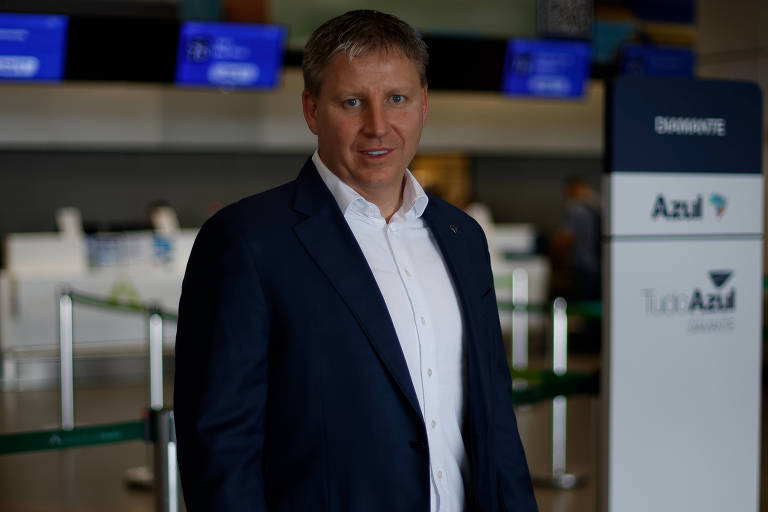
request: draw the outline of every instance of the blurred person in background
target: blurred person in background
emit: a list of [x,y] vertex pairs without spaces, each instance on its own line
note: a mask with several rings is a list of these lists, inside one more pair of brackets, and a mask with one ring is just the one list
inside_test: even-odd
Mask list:
[[[551,246],[554,271],[559,275],[552,280],[558,283],[554,292],[570,301],[600,301],[602,296],[602,210],[600,196],[582,176],[575,175],[567,178],[564,185],[565,205],[565,212],[562,224],[553,237]],[[598,352],[600,347],[600,321],[595,319],[586,319],[578,328],[572,339],[572,348],[577,351]]]
[[302,64],[305,82],[302,103],[307,126],[317,137],[317,150],[294,181],[222,209],[202,226],[191,255],[183,285],[176,344],[175,416],[181,478],[188,511],[222,511],[487,512],[533,512],[537,507],[512,405],[510,376],[503,348],[487,245],[479,225],[460,210],[426,193],[406,168],[416,152],[427,113],[426,48],[412,27],[395,17],[374,11],[351,11],[320,26],[307,41]]

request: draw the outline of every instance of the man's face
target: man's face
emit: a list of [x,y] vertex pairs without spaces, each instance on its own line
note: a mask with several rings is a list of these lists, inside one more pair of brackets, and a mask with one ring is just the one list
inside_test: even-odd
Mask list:
[[338,53],[330,61],[324,73],[324,79],[317,97],[304,90],[302,99],[305,118],[309,128],[318,138],[318,152],[321,159],[340,179],[365,196],[399,194],[405,169],[415,155],[427,113],[427,88],[421,84],[415,64],[397,51],[377,51],[350,59],[343,53]]

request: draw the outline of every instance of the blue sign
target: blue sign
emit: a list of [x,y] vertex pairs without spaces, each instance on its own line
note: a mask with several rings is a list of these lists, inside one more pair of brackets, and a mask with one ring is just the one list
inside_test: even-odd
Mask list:
[[181,25],[175,81],[178,85],[244,88],[272,88],[278,85],[281,76],[283,55],[287,31],[283,26],[206,22],[186,22]]
[[629,44],[623,47],[621,62],[621,70],[623,74],[658,76],[693,76],[695,56],[692,50],[685,48],[661,47],[650,45]]
[[56,81],[63,79],[68,20],[67,16],[12,13],[0,13],[0,80],[33,80]]
[[588,76],[590,61],[590,46],[585,42],[515,39],[509,41],[506,56],[502,87],[502,92],[509,94],[558,98],[573,98],[582,96],[585,82]]
[[681,77],[664,77],[623,76],[616,79],[609,88],[608,101],[606,160],[608,172],[635,172],[760,173],[762,158],[762,93],[755,83],[720,80],[703,80]]

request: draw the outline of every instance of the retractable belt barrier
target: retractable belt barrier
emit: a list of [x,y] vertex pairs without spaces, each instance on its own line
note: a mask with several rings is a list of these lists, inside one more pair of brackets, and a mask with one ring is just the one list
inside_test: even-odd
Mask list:
[[[179,502],[177,479],[175,430],[172,410],[162,408],[162,349],[163,321],[177,321],[178,315],[152,305],[119,302],[65,289],[59,295],[59,332],[62,360],[62,428],[27,432],[0,434],[0,455],[30,452],[79,448],[141,440],[152,443],[154,447],[154,483],[157,511],[177,511]],[[148,323],[148,343],[150,355],[150,407],[139,421],[75,427],[74,423],[72,358],[73,354],[73,308],[75,304],[147,316]],[[511,399],[515,405],[531,404],[545,400],[557,400],[569,395],[596,394],[600,391],[597,374],[567,372],[563,362],[555,361],[555,371],[517,368],[510,371],[515,384]],[[567,336],[564,330],[565,304],[558,306],[557,301],[554,310],[544,305],[506,303],[500,300],[499,308],[527,312],[554,313],[557,325],[559,316],[560,327],[555,328],[559,337]],[[601,302],[572,304],[568,308],[568,315],[599,317],[601,313]]]
[[[602,318],[602,301],[578,301],[578,302],[568,302],[568,315],[586,318]],[[498,309],[505,311],[520,311],[532,313],[550,313],[551,308],[551,304],[518,304],[508,301],[497,301]]]
[[79,427],[69,430],[62,429],[15,433],[0,435],[0,455],[37,451],[75,448],[80,447],[124,442],[138,440],[147,440],[147,426],[144,421],[127,422]]
[[[68,430],[56,429],[4,434],[0,434],[0,455],[38,451],[57,450],[118,443],[141,440],[153,443],[156,439],[158,415],[155,410],[148,410],[143,419],[138,421],[82,426]],[[526,381],[529,387],[512,391],[513,404],[518,405],[529,404],[561,396],[584,394],[597,394],[599,390],[599,379],[597,373],[593,374],[574,372],[558,375],[553,372],[529,369],[524,371],[511,371],[512,379]]]
[[84,426],[70,429],[47,430],[6,434],[0,435],[0,455],[15,454],[30,452],[78,448],[142,440],[152,443],[154,450],[154,478],[155,508],[156,512],[179,512],[178,479],[176,461],[176,444],[173,411],[169,409],[154,410],[149,408],[141,421]]
[[[12,436],[30,436],[10,438],[8,442],[23,446],[25,442],[32,446],[44,446],[38,449],[59,449],[58,440],[80,440],[80,446],[126,441],[132,438],[153,441],[154,449],[152,456],[154,463],[152,468],[143,466],[126,470],[126,481],[131,486],[155,490],[155,511],[160,512],[177,512],[179,508],[178,477],[177,473],[175,431],[172,410],[164,409],[163,394],[163,344],[164,324],[166,320],[177,321],[177,315],[163,310],[160,306],[120,302],[64,289],[58,295],[59,321],[61,424],[61,431],[23,434],[12,434]],[[149,408],[144,422],[118,425],[107,425],[75,428],[74,400],[74,305],[118,311],[145,317],[147,324],[147,342],[149,369]],[[143,436],[137,436],[140,425]],[[4,436],[0,436],[1,443]]]
[[138,303],[128,303],[100,297],[69,290],[64,292],[72,298],[73,302],[84,305],[112,310],[143,314],[150,314],[155,313],[160,314],[165,320],[178,321],[178,315],[161,309],[155,306]]
[[526,386],[512,391],[512,400],[515,405],[530,404],[561,396],[584,395],[598,395],[600,390],[600,380],[599,373],[568,372],[560,374],[551,371],[528,369],[524,370],[510,370],[514,382],[524,382]]
[[[175,455],[169,460],[168,453],[175,454],[175,440],[172,410],[155,408],[147,409],[143,419],[137,421],[18,433],[0,434],[0,455],[39,451],[67,449],[140,440],[154,443],[156,451],[164,452],[155,465],[163,474],[171,472],[175,482],[175,469],[169,470],[174,464]],[[576,395],[598,395],[600,391],[599,372],[590,373],[540,370],[527,368],[513,368],[510,375],[516,385],[512,392],[512,400],[515,405],[524,405]],[[177,314],[165,311],[155,306],[133,303],[125,303],[67,290],[60,295],[73,303],[106,309],[142,314],[171,321],[177,321]],[[586,318],[598,318],[602,316],[602,301],[584,301],[568,304],[567,315]],[[552,313],[551,305],[498,301],[499,310],[533,313]],[[174,487],[173,491],[164,493],[174,499],[175,486],[169,486]],[[763,282],[764,289],[768,289],[768,277]],[[71,330],[71,324],[64,327]],[[158,468],[158,461],[164,468]]]

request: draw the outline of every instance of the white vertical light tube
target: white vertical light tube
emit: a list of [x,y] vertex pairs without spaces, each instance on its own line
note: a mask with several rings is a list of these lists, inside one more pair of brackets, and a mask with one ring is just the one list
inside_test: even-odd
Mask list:
[[512,278],[512,302],[513,306],[512,319],[512,345],[511,349],[512,355],[512,367],[516,370],[522,370],[528,368],[528,313],[527,308],[529,301],[528,272],[524,269],[518,268],[513,271]]
[[59,329],[58,333],[60,353],[60,388],[61,410],[61,429],[71,431],[74,427],[74,380],[73,357],[73,304],[70,290],[60,292],[59,299]]

